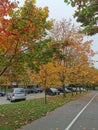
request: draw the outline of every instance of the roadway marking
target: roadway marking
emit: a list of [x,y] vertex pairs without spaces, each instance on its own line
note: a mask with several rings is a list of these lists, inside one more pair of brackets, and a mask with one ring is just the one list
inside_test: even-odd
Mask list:
[[65,130],[69,130],[76,121],[78,118],[82,113],[88,106],[94,99],[95,98],[97,94],[93,96],[93,97],[88,103],[77,115],[71,122],[65,129]]

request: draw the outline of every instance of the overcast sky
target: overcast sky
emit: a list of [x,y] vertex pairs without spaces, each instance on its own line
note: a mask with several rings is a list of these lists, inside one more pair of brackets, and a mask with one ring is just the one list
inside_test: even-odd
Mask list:
[[[73,17],[73,13],[74,15],[75,8],[70,7],[72,6],[66,5],[66,3],[64,3],[64,0],[36,0],[36,6],[39,7],[43,7],[48,6],[49,10],[49,19],[52,19],[50,18],[57,20],[65,19],[67,20],[72,19],[72,22],[77,26],[79,26],[79,23],[76,23],[75,19]],[[93,44],[92,48],[93,50],[98,52],[98,41],[97,43],[98,39],[98,34],[96,35],[95,35],[92,37],[87,37],[88,40],[91,39],[93,40]],[[94,58],[94,60],[97,60],[98,61],[98,56],[97,54]],[[22,5],[24,2],[24,0],[19,0]],[[98,69],[98,62],[96,64],[95,62],[95,67],[97,67]]]

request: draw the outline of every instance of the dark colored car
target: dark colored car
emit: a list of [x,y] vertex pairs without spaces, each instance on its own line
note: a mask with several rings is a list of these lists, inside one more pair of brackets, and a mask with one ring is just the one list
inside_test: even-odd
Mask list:
[[38,93],[38,92],[36,88],[31,88],[31,93]]
[[29,88],[24,88],[26,94],[30,94],[31,93],[31,89]]
[[72,91],[70,90],[66,87],[65,86],[63,91],[63,87],[57,87],[58,91],[61,91],[59,92],[64,93],[64,89],[66,93],[70,93]]
[[5,96],[6,93],[4,91],[0,91],[0,96]]
[[39,93],[43,92],[42,88],[40,87],[36,87],[31,89],[31,93]]
[[77,85],[71,84],[68,86],[68,89],[72,91],[72,92],[76,92],[77,91],[76,86]]
[[63,87],[57,87],[56,89],[61,93],[63,93]]
[[55,95],[59,95],[60,93],[60,91],[55,88],[47,88],[45,91],[46,95],[51,95],[51,96]]
[[43,92],[42,88],[41,87],[37,87],[36,89],[39,93]]

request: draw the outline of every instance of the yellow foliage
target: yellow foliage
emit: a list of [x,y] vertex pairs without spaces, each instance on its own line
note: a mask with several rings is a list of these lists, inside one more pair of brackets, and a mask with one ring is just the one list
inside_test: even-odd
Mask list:
[[36,2],[36,0],[32,0],[32,4],[35,4]]

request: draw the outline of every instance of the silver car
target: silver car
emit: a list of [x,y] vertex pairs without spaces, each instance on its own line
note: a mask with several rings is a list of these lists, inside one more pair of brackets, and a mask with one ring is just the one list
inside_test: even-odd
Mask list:
[[8,92],[7,96],[7,100],[10,100],[11,102],[17,100],[26,100],[26,94],[24,88],[13,88]]

